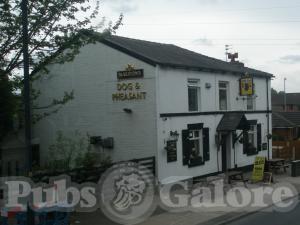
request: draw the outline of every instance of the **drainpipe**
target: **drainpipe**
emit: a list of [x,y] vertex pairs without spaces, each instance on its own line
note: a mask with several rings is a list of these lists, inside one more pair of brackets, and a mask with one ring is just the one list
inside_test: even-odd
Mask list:
[[266,78],[266,90],[267,94],[266,92],[267,100],[267,139],[268,155],[268,161],[270,158],[270,144],[269,139],[270,129],[269,125],[270,127],[270,114],[269,109],[270,111],[269,102],[269,89],[268,78]]

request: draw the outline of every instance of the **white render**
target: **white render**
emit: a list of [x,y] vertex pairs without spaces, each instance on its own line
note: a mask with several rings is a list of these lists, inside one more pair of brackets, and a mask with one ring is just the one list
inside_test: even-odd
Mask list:
[[[42,79],[38,80],[36,87],[42,91],[38,105],[43,105],[49,103],[54,98],[62,98],[64,91],[74,90],[74,94],[75,98],[67,104],[57,113],[45,118],[34,127],[34,135],[40,138],[41,147],[42,161],[47,160],[46,155],[49,145],[54,142],[57,131],[61,130],[64,134],[71,135],[77,130],[84,135],[87,133],[92,136],[114,137],[114,150],[105,150],[105,153],[110,155],[114,161],[121,161],[136,158],[152,156],[156,154],[156,117],[155,72],[155,68],[138,60],[104,45],[99,43],[86,46],[82,48],[80,53],[73,62],[50,67],[51,72]],[[136,80],[142,84],[143,88],[147,93],[146,100],[126,102],[112,102],[112,93],[117,92],[117,71],[123,70],[128,64],[132,64],[139,68],[144,68],[145,78],[141,80]],[[133,110],[133,114],[126,114],[122,108],[129,108]]]
[[[34,87],[41,90],[41,95],[36,103],[40,106],[46,105],[51,102],[53,98],[62,98],[64,91],[74,90],[75,99],[65,105],[57,113],[45,118],[34,126],[34,137],[39,139],[41,150],[41,161],[46,163],[48,148],[54,141],[58,130],[67,135],[72,135],[74,131],[78,131],[83,135],[87,133],[92,136],[114,137],[114,149],[104,149],[105,153],[111,156],[114,162],[145,157],[155,156],[157,176],[160,182],[165,183],[218,172],[221,167],[221,161],[218,170],[217,161],[217,154],[221,154],[217,149],[215,142],[216,129],[223,115],[221,114],[180,116],[174,117],[161,117],[161,114],[178,113],[188,113],[188,98],[187,79],[192,78],[199,79],[201,88],[201,112],[212,112],[219,111],[218,92],[218,81],[228,81],[230,89],[230,111],[246,111],[246,102],[239,97],[239,76],[228,73],[215,73],[153,66],[101,43],[84,46],[73,62],[57,65],[49,66],[50,73],[35,82]],[[203,165],[191,168],[182,165],[182,141],[180,135],[177,144],[177,162],[167,163],[165,146],[165,142],[170,139],[169,131],[177,131],[181,135],[181,130],[186,129],[187,124],[203,122],[205,127],[209,127],[210,143],[210,160]],[[126,83],[133,83],[137,82],[142,84],[142,90],[146,92],[146,100],[112,101],[112,94],[117,92],[117,82]],[[267,111],[267,99],[266,78],[254,77],[256,100],[256,110]],[[117,71],[123,71],[129,63],[138,69],[144,69],[144,78],[141,78],[117,81]],[[236,166],[241,167],[253,164],[255,156],[247,156],[243,154],[242,144],[236,143]],[[255,119],[262,124],[262,143],[267,142],[267,116],[266,112],[246,114],[247,119]],[[234,169],[233,150],[231,146],[228,153],[230,167]],[[271,109],[270,79],[268,77],[269,109]],[[132,109],[132,114],[124,113],[123,108]],[[260,155],[267,156],[268,151],[260,151]],[[212,84],[210,90],[205,87],[206,83]],[[269,122],[269,133],[272,129],[270,115]],[[228,147],[231,145],[231,138],[228,138]],[[269,145],[273,146],[270,140]]]
[[[222,163],[220,162],[218,171],[217,158],[217,154],[221,160],[221,151],[218,152],[215,140],[216,129],[223,115],[200,115],[198,116],[172,117],[164,121],[162,118],[158,119],[158,176],[160,181],[172,182],[183,177],[189,178],[217,172],[221,170]],[[239,95],[239,76],[227,74],[217,74],[194,71],[190,71],[171,69],[166,69],[160,68],[158,72],[158,84],[159,86],[157,95],[160,96],[158,103],[158,108],[160,113],[177,113],[188,112],[188,105],[187,80],[193,78],[200,79],[201,97],[201,112],[218,111],[219,106],[218,93],[218,81],[228,81],[230,89],[230,111],[246,111],[247,108],[246,103]],[[182,139],[178,138],[178,161],[173,163],[166,164],[166,151],[163,150],[164,146],[164,141],[169,138],[169,132],[175,130],[180,131],[186,128],[187,124],[192,124],[194,123],[204,123],[204,126],[210,128],[210,161],[206,162],[204,166],[189,168],[186,166],[182,166],[182,155],[181,153]],[[257,97],[256,100],[256,110],[267,110],[266,78],[260,78],[254,77],[255,89]],[[253,164],[255,156],[247,156],[243,154],[242,145],[237,143],[235,148],[236,150],[236,163],[238,167],[242,167]],[[256,119],[262,125],[262,143],[267,142],[267,113],[254,114],[245,114],[248,120]],[[227,153],[230,157],[229,162],[230,168],[234,168],[234,149],[230,147],[231,151]],[[268,151],[260,151],[259,155],[268,157]],[[205,83],[211,83],[211,89],[205,89]],[[231,146],[231,136],[228,139],[228,146]],[[269,133],[271,131],[271,116],[269,117],[270,125]],[[269,94],[270,96],[270,80],[268,80]],[[269,98],[269,106],[271,110],[271,102]],[[165,179],[171,176],[174,179]],[[272,152],[270,151],[270,157],[272,157]]]

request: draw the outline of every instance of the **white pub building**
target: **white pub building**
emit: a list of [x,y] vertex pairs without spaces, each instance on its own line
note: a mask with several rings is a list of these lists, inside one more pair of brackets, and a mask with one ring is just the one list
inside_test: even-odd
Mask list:
[[190,178],[220,173],[232,169],[252,166],[256,155],[272,158],[270,134],[272,130],[271,123],[271,83],[272,74],[248,68],[238,62],[226,62],[206,56],[169,44],[163,44],[114,36],[110,36],[94,44],[89,44],[81,48],[74,61],[63,64],[51,65],[47,68],[51,72],[35,82],[35,87],[42,91],[38,101],[44,104],[62,96],[64,92],[74,90],[74,99],[64,106],[56,113],[43,119],[34,126],[34,138],[39,140],[41,161],[46,162],[48,147],[54,143],[57,131],[61,131],[65,134],[71,134],[75,131],[93,136],[95,140],[101,137],[106,143],[106,147],[98,149],[109,155],[114,162],[146,157],[155,157],[156,176],[162,184]]

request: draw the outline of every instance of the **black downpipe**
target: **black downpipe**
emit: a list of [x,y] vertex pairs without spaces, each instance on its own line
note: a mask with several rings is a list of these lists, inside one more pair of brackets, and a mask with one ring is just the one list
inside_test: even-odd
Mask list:
[[270,158],[270,144],[269,139],[270,129],[269,125],[270,127],[270,114],[269,99],[269,91],[268,78],[266,78],[266,86],[267,94],[266,92],[267,100],[267,139],[268,155],[268,161]]

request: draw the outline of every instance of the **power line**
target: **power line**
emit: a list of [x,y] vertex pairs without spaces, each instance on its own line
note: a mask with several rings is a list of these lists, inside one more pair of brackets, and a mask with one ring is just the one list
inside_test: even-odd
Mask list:
[[[290,44],[285,44],[269,43],[271,44],[267,43],[252,43],[254,44],[250,43],[243,44],[235,43],[231,43],[235,46],[273,46],[271,47],[278,46],[291,46],[295,47],[295,46],[300,48],[300,43]],[[187,43],[183,43],[183,44],[191,46],[196,46],[194,45],[203,46],[225,46],[223,45],[227,42],[223,42],[225,43],[220,44],[222,43],[214,44],[214,43],[210,45],[204,44],[196,44],[198,43],[193,44]]]
[[300,20],[279,20],[277,21],[246,21],[220,22],[187,22],[169,23],[128,23],[124,23],[124,26],[165,26],[169,26],[188,25],[214,25],[241,24],[267,24],[286,23],[300,23]]
[[[231,9],[227,9],[216,11],[210,11],[210,13],[218,14],[221,13],[231,12],[246,11],[256,11],[267,10],[286,9],[295,9],[300,7],[300,5],[296,5],[292,6],[283,6],[265,7],[257,7],[249,8]],[[180,14],[189,14],[202,12],[206,12],[208,11],[207,9],[203,10],[200,9],[199,11],[197,8],[197,11],[173,11],[173,13],[169,13],[163,12],[148,14],[146,15],[144,14],[138,17],[146,17],[159,15],[163,15]]]
[[298,38],[210,38],[206,37],[194,38],[177,38],[161,37],[159,38],[151,37],[152,39],[159,40],[182,40],[191,41],[195,41],[203,39],[205,39],[213,41],[229,41],[227,40],[234,41],[300,41],[300,37]]

